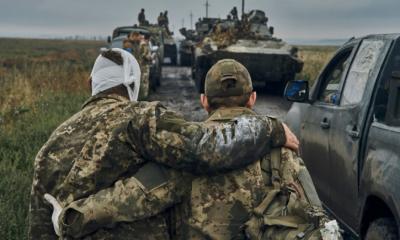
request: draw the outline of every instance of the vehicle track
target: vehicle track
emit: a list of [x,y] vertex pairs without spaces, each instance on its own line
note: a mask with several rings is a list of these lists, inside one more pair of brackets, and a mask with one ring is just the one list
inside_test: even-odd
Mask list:
[[[193,121],[202,121],[206,119],[207,114],[201,107],[199,99],[199,95],[195,87],[194,81],[191,78],[191,71],[189,67],[179,67],[163,66],[163,77],[161,81],[161,86],[156,91],[151,93],[149,97],[149,101],[160,101],[166,106],[179,112],[187,119]],[[285,100],[280,96],[272,93],[271,91],[267,92],[260,88],[256,88],[257,94],[257,102],[255,107],[255,111],[261,114],[274,116],[283,119],[291,105],[291,103]]]

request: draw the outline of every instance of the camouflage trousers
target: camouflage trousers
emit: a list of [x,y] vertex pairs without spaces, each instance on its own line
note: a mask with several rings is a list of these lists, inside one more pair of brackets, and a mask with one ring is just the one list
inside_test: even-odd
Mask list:
[[150,67],[151,66],[143,64],[141,68],[141,80],[139,94],[139,101],[146,100],[149,94],[149,83],[150,71]]

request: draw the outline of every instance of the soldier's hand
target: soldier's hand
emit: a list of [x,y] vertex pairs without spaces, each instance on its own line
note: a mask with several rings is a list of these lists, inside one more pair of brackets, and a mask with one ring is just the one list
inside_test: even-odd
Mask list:
[[286,124],[282,123],[285,133],[286,138],[286,142],[284,146],[293,150],[297,152],[298,152],[299,146],[299,141],[295,135],[289,128]]
[[62,207],[59,203],[56,198],[55,198],[51,195],[47,193],[45,194],[44,195],[44,199],[48,202],[53,206],[52,221],[55,232],[58,235],[56,236],[61,236],[61,234],[59,224],[59,217],[62,211]]

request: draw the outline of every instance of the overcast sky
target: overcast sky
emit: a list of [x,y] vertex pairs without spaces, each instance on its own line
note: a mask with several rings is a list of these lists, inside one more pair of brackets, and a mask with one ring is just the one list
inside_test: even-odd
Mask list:
[[[194,22],[200,17],[205,16],[204,0],[0,0],[0,36],[39,37],[59,37],[75,35],[95,36],[105,36],[110,35],[113,29],[118,26],[137,23],[137,15],[141,7],[146,9],[146,18],[154,23],[158,14],[165,9],[169,10],[170,28],[177,32],[182,25],[183,18],[186,27],[190,27],[190,14],[192,10],[194,17]],[[260,9],[265,11],[270,19],[269,23],[275,27],[275,32],[278,37],[292,39],[313,39],[346,38],[353,36],[359,36],[371,33],[381,33],[400,32],[400,0],[246,0],[246,11],[253,9]],[[209,0],[210,6],[209,13],[210,17],[225,17],[233,6],[238,6],[239,12],[241,8],[241,0]]]

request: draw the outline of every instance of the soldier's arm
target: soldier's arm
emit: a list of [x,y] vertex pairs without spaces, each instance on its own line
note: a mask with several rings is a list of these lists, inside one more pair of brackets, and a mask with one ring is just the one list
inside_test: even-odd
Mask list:
[[149,163],[143,166],[133,177],[117,181],[114,186],[100,191],[90,197],[73,202],[64,209],[60,219],[62,235],[78,238],[96,231],[101,228],[112,228],[117,222],[131,222],[151,217],[165,210],[180,201],[182,196],[190,192],[191,180],[190,176],[154,163]]
[[262,116],[248,116],[235,119],[229,122],[211,125],[206,123],[188,122],[174,112],[168,110],[158,103],[150,103],[151,106],[146,108],[137,108],[146,112],[137,113],[138,116],[145,115],[145,118],[139,117],[133,118],[128,126],[128,130],[131,141],[135,145],[142,156],[149,160],[153,160],[171,167],[188,171],[197,174],[207,174],[224,171],[227,171],[245,166],[255,161],[268,153],[271,147],[279,147],[284,145],[286,141],[285,133],[282,125],[278,120]]

